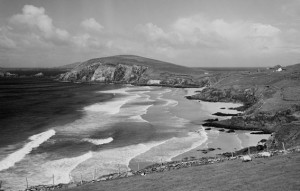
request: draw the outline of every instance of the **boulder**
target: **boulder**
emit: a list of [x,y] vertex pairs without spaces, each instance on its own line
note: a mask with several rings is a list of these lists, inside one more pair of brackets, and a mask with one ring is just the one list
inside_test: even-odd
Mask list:
[[271,157],[271,153],[269,152],[262,152],[257,154],[259,155],[257,156],[264,157]]
[[245,155],[241,157],[242,161],[243,162],[247,162],[252,161],[252,159],[249,155]]
[[236,132],[232,129],[231,129],[226,132],[228,133],[232,133]]
[[40,72],[40,73],[35,74],[34,77],[43,77],[44,75],[44,74]]

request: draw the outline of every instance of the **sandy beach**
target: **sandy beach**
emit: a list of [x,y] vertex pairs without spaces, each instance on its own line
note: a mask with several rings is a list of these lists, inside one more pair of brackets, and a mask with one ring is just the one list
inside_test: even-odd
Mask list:
[[[141,169],[152,164],[177,160],[181,160],[187,157],[194,157],[199,158],[233,151],[250,146],[255,146],[259,140],[269,137],[266,135],[253,135],[248,131],[237,131],[233,133],[221,132],[216,127],[206,131],[202,125],[206,119],[222,118],[211,114],[218,112],[229,113],[237,113],[229,108],[241,106],[237,103],[222,103],[202,102],[186,99],[185,95],[191,95],[203,88],[190,89],[145,86],[141,87],[122,86],[122,88],[100,91],[95,93],[104,96],[112,96],[111,99],[86,105],[80,110],[83,116],[65,125],[53,126],[50,133],[46,132],[29,137],[30,149],[26,145],[7,157],[18,155],[14,164],[9,165],[3,160],[1,164],[6,168],[0,173],[5,177],[6,185],[11,184],[10,188],[19,189],[24,188],[25,182],[15,187],[19,179],[29,178],[31,185],[46,184],[51,184],[54,175],[54,183],[67,183],[72,180],[80,181],[81,175],[85,181],[93,180],[93,176],[99,177],[107,174]],[[47,147],[56,148],[56,144],[67,145],[61,149],[52,151],[53,155],[48,152]],[[44,150],[43,154],[30,154],[32,148]],[[22,175],[18,174],[19,171],[25,171]],[[202,152],[210,148],[211,152]]]
[[[266,134],[251,134],[250,135],[251,131],[247,131],[237,130],[233,133],[227,133],[226,130],[223,132],[218,130],[222,128],[217,128],[211,127],[211,130],[205,130],[207,136],[207,140],[202,145],[187,152],[179,155],[173,158],[172,160],[181,160],[187,157],[189,158],[192,157],[200,158],[203,157],[213,157],[219,154],[226,152],[233,152],[237,150],[251,146],[256,146],[259,141],[263,139],[268,139],[270,135]],[[229,108],[241,107],[243,105],[239,103],[210,102],[207,102],[195,100],[188,100],[198,105],[206,112],[207,119],[212,119],[219,118],[217,119],[231,118],[229,117],[223,117],[211,115],[218,112],[225,113],[236,114],[241,112]],[[189,87],[186,91],[188,96],[198,93],[195,91],[201,91],[202,89],[195,88],[195,89]],[[213,151],[203,152],[203,150],[209,149]]]

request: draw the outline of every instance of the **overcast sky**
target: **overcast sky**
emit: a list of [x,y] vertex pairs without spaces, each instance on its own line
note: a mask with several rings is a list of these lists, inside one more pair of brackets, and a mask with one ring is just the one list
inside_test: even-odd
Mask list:
[[285,65],[300,63],[300,0],[105,0],[17,0],[0,0],[0,66],[19,67],[49,67],[63,65],[79,61],[84,61],[91,58],[124,54],[132,54],[161,60],[187,66],[205,67],[222,66],[270,66],[278,64]]

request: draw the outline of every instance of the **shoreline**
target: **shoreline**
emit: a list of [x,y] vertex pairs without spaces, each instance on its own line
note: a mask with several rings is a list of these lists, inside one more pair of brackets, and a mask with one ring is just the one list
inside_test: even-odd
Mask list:
[[[40,185],[29,187],[23,191],[29,191],[36,190],[34,191],[53,190],[61,190],[70,189],[87,185],[96,184],[100,182],[113,181],[115,180],[127,178],[139,176],[147,176],[148,174],[159,173],[163,173],[169,171],[173,171],[178,170],[184,168],[191,168],[199,166],[208,165],[216,165],[223,162],[230,161],[237,162],[237,160],[243,160],[243,156],[250,156],[248,155],[237,155],[237,151],[232,157],[221,155],[217,157],[204,157],[197,159],[193,159],[187,160],[175,161],[160,163],[156,163],[137,171],[129,171],[104,175],[94,179],[95,180],[87,181],[73,182],[65,184],[49,185]],[[257,152],[250,154],[251,158],[257,159],[266,160],[271,157],[271,158],[281,156],[296,154],[300,152],[300,147],[296,147],[285,150],[273,150],[266,152]],[[267,157],[263,156],[263,153],[268,153],[271,155]]]
[[[186,151],[183,153],[176,156],[171,159],[171,161],[176,161],[177,160],[176,157],[177,159],[180,155],[185,154],[192,152],[191,150],[193,150],[200,149],[198,147],[200,146],[196,147],[197,148],[192,148],[188,151]],[[199,146],[206,144],[207,143],[204,143],[208,141],[207,139],[206,141]],[[185,99],[184,97],[183,99]],[[233,111],[233,110],[232,109],[232,111]],[[221,140],[221,142],[222,142],[222,141]],[[152,164],[153,164],[153,163],[152,162]],[[155,164],[155,163],[154,162],[154,164]]]

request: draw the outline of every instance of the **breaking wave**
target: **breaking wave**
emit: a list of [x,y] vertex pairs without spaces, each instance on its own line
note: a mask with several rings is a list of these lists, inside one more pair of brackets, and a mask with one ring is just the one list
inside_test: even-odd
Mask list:
[[89,142],[96,145],[100,145],[107,144],[113,141],[113,138],[111,137],[104,139],[96,139],[86,138],[82,140],[88,142]]
[[51,130],[46,131],[29,137],[30,142],[26,143],[22,148],[16,151],[9,155],[1,161],[0,162],[0,171],[5,170],[9,168],[14,166],[15,164],[16,163],[20,161],[35,148],[39,147],[39,146],[50,138],[55,135],[55,131],[51,129]]
[[93,153],[91,151],[81,156],[70,158],[65,158],[48,162],[43,165],[43,168],[46,169],[45,175],[50,178],[54,176],[54,180],[55,184],[62,183],[69,183],[71,180],[72,179],[70,175],[73,169],[74,169],[81,163],[93,157]]

